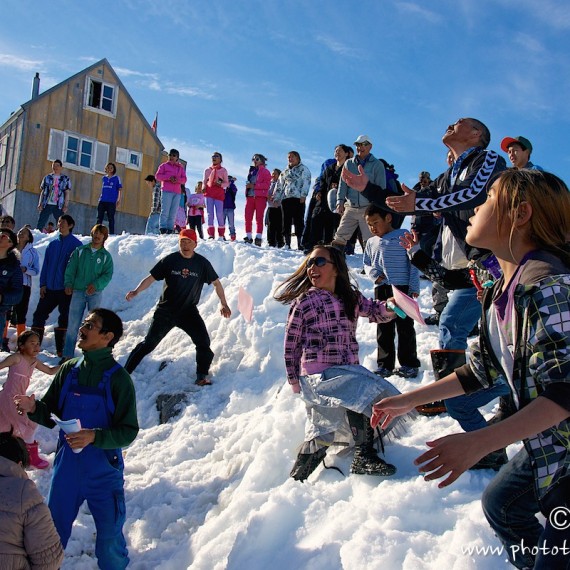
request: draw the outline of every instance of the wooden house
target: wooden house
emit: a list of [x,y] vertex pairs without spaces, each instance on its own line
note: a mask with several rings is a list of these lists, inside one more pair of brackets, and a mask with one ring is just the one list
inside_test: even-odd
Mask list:
[[143,233],[151,204],[151,194],[144,183],[145,176],[156,173],[157,166],[166,159],[163,145],[107,60],[103,59],[42,93],[39,93],[39,73],[34,79],[31,99],[14,112],[6,122],[0,126],[0,198],[4,211],[14,216],[18,227],[28,223],[35,227],[38,217],[39,186],[44,176],[51,172],[52,161],[59,158],[63,163],[63,173],[70,176],[72,187],[68,212],[76,221],[75,233],[87,234],[96,221],[98,203],[105,166],[109,162],[115,163],[123,185],[123,196],[115,218],[116,232]]

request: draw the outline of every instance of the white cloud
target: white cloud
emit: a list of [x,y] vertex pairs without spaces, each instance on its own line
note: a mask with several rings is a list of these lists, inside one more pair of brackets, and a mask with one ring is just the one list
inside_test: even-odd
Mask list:
[[314,39],[319,43],[323,45],[333,52],[343,56],[354,57],[362,57],[364,54],[360,50],[348,46],[330,37],[319,35]]
[[421,5],[415,3],[409,2],[399,2],[395,5],[401,12],[405,12],[413,15],[418,16],[432,23],[439,23],[442,19],[440,15],[432,11],[427,9]]
[[34,60],[23,58],[9,54],[0,54],[0,66],[11,67],[23,71],[37,70],[43,66],[43,62],[36,60]]

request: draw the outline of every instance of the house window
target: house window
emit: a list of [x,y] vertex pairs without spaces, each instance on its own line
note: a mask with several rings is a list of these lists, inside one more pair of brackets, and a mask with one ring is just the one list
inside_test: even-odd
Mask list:
[[7,156],[8,140],[8,135],[6,135],[0,139],[0,168],[4,166],[6,163]]
[[116,152],[116,162],[123,164],[128,168],[138,170],[140,171],[142,167],[142,153],[134,150],[117,147]]
[[117,101],[118,87],[114,85],[106,83],[91,77],[87,77],[86,84],[86,92],[85,107],[88,108],[110,114],[114,116],[116,112],[116,105]]
[[75,136],[67,135],[64,151],[64,162],[70,164],[91,170],[92,169],[94,145],[93,141]]
[[58,159],[62,160],[65,167],[74,170],[88,171],[92,172],[103,173],[109,158],[109,145],[96,140],[84,137],[76,133],[51,129],[48,150],[47,159],[51,161]]

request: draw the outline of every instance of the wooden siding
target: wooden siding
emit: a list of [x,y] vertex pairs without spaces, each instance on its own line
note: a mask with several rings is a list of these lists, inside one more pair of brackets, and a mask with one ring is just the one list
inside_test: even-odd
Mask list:
[[[127,93],[110,66],[103,63],[79,74],[26,104],[25,109],[25,135],[18,188],[37,193],[43,176],[51,171],[51,163],[47,157],[51,129],[71,132],[109,145],[108,162],[115,162],[124,187],[124,199],[120,208],[123,212],[146,217],[150,210],[151,195],[145,191],[144,178],[150,173],[154,173],[161,160],[161,147],[141,118]],[[96,207],[100,195],[102,174],[64,166],[64,173],[70,176],[72,183],[71,201]],[[86,83],[87,76],[114,85],[118,91],[116,117],[84,107]],[[142,153],[142,169],[138,171],[116,163],[116,147],[125,148]]]

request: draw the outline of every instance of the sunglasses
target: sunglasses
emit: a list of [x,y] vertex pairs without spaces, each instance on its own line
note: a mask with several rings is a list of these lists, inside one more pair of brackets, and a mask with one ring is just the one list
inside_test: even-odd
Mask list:
[[90,331],[96,329],[101,329],[101,332],[103,332],[103,329],[91,321],[83,321],[80,326],[80,328],[83,328]]
[[262,160],[258,157],[252,157],[252,161],[257,162],[261,161]]
[[367,142],[362,142],[364,143],[355,143],[355,146],[358,148],[364,146],[368,146],[371,144]]
[[314,264],[318,267],[323,267],[328,263],[335,265],[333,264],[335,263],[321,256],[317,257],[309,258],[307,261],[306,266],[307,268],[311,268]]
[[212,155],[212,159],[218,158],[222,158],[221,157],[220,155]]

